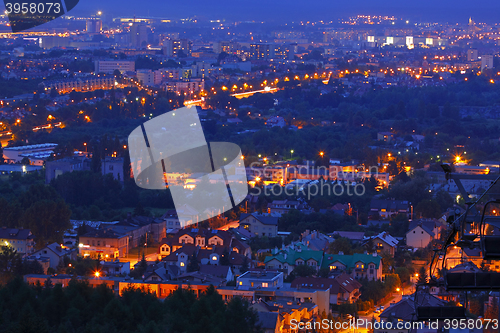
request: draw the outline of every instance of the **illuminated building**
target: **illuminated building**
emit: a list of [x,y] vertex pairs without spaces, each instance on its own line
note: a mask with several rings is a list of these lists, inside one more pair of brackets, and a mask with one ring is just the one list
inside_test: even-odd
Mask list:
[[119,234],[111,230],[100,229],[80,236],[80,240],[79,249],[80,253],[83,257],[98,258],[108,258],[113,259],[127,256],[129,248],[129,235]]
[[137,70],[137,78],[139,82],[141,82],[142,85],[147,86],[152,86],[160,84],[162,80],[162,75],[161,71],[153,71],[149,69],[144,69],[140,70]]
[[477,61],[478,59],[478,50],[476,49],[471,49],[467,50],[467,61],[470,62]]
[[185,94],[187,95],[199,92],[204,89],[204,81],[201,79],[191,79],[184,81],[174,81],[166,82],[163,87],[166,91],[170,91],[179,94]]
[[481,71],[483,71],[485,69],[493,69],[494,67],[493,62],[494,56],[492,55],[482,55],[481,58]]
[[131,46],[134,47],[139,48],[146,47],[147,45],[147,26],[141,23],[134,23],[130,28],[130,38]]
[[19,253],[23,255],[26,254],[30,254],[33,250],[34,243],[32,234],[30,229],[15,229],[3,227],[4,228],[0,228],[0,246],[6,246],[11,247]]
[[60,93],[68,93],[74,90],[77,91],[91,91],[101,89],[110,89],[114,87],[115,81],[114,77],[90,77],[84,78],[73,79],[54,81],[45,81],[40,84],[41,88],[48,92],[52,89],[56,89]]
[[135,61],[119,60],[95,60],[95,73],[108,73],[112,74],[115,70],[119,70],[122,73],[129,71],[135,71]]
[[7,147],[3,149],[3,158],[9,163],[17,163],[21,162],[23,158],[32,155],[46,155],[46,159],[50,155],[57,146],[57,144],[48,143],[46,144],[42,144],[25,146],[15,147]]
[[255,43],[250,45],[250,57],[253,59],[257,59],[261,60],[266,59],[271,59],[275,58],[275,45],[270,43]]
[[86,29],[87,33],[100,33],[102,30],[102,20],[98,19],[88,19],[86,22]]
[[163,51],[164,55],[170,57],[177,56],[182,52],[186,56],[190,56],[192,51],[192,43],[190,40],[186,39],[170,39],[168,38],[163,41]]

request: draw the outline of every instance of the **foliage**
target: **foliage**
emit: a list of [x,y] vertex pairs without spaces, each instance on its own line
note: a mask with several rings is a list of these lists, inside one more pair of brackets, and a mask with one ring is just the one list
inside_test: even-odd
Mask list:
[[288,276],[286,280],[287,282],[291,282],[297,277],[310,277],[316,274],[316,269],[310,266],[306,265],[297,265],[294,269]]
[[42,247],[49,243],[53,242],[62,243],[63,232],[67,230],[70,226],[69,220],[71,215],[71,212],[68,206],[52,187],[41,184],[37,184],[29,187],[28,191],[13,192],[0,194],[0,226],[12,228],[20,228],[31,229],[34,236],[37,247]]
[[335,254],[339,254],[339,252],[341,252],[345,255],[352,255],[353,253],[353,249],[351,243],[349,239],[345,237],[339,237],[329,245],[328,252],[328,253]]
[[428,281],[428,276],[427,271],[423,265],[419,270],[418,275],[419,273],[418,277],[417,284],[426,284]]
[[212,286],[197,299],[193,292],[189,290],[178,289],[163,302],[150,292],[130,288],[124,291],[122,297],[117,298],[112,290],[103,285],[93,288],[86,282],[71,281],[66,289],[48,282],[45,287],[38,285],[34,287],[29,286],[20,279],[16,279],[0,289],[0,332],[109,332],[113,333],[124,332],[169,332],[176,333],[186,332],[190,333],[201,332],[217,333],[222,332],[236,333],[259,332],[257,325],[257,314],[249,308],[249,303],[237,297],[226,304]]

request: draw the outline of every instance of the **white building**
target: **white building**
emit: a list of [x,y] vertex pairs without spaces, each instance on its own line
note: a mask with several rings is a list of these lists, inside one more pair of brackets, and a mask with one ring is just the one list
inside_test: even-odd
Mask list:
[[122,60],[96,60],[95,63],[95,73],[112,73],[116,70],[118,70],[122,73],[129,71],[135,71],[135,63],[134,61]]
[[483,71],[485,69],[493,69],[494,66],[493,63],[494,56],[492,55],[482,55],[481,58],[481,71]]

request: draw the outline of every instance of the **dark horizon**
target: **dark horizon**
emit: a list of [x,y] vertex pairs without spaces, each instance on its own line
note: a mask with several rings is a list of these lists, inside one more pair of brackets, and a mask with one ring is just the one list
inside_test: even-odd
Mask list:
[[304,2],[295,0],[286,1],[278,0],[272,2],[261,0],[256,0],[252,2],[238,0],[234,1],[224,0],[213,2],[194,0],[181,3],[170,4],[167,2],[155,0],[145,0],[141,1],[133,0],[108,0],[104,2],[95,0],[81,0],[72,13],[76,15],[89,14],[100,10],[112,16],[142,16],[163,17],[177,19],[196,16],[211,19],[242,20],[259,20],[283,22],[289,22],[295,20],[321,20],[328,21],[342,17],[361,14],[370,15],[393,15],[399,17],[421,21],[448,22],[458,23],[462,22],[466,23],[471,16],[478,22],[494,23],[500,12],[500,2],[496,0],[485,0],[480,3],[461,0],[442,0],[437,4],[432,0],[422,0],[412,4],[407,3],[403,4],[396,0],[384,0],[375,2],[368,0],[356,0],[340,4],[336,1],[328,2],[321,0],[311,0],[307,2],[307,8],[303,7]]

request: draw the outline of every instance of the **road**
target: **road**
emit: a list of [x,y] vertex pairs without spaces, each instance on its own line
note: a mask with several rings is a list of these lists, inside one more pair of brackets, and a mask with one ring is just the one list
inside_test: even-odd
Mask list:
[[[383,307],[384,305],[384,310],[388,309],[390,307],[391,303],[396,303],[402,300],[402,294],[398,293],[399,294],[394,294],[393,298],[391,300],[384,304],[378,305],[378,307],[382,305]],[[366,322],[371,322],[371,321],[374,316],[377,321],[380,321],[380,317],[378,316],[382,313],[376,313],[372,312],[365,316],[359,316],[359,319],[363,319],[365,323]],[[360,328],[356,329],[344,330],[343,333],[366,333],[369,331],[365,328]]]

